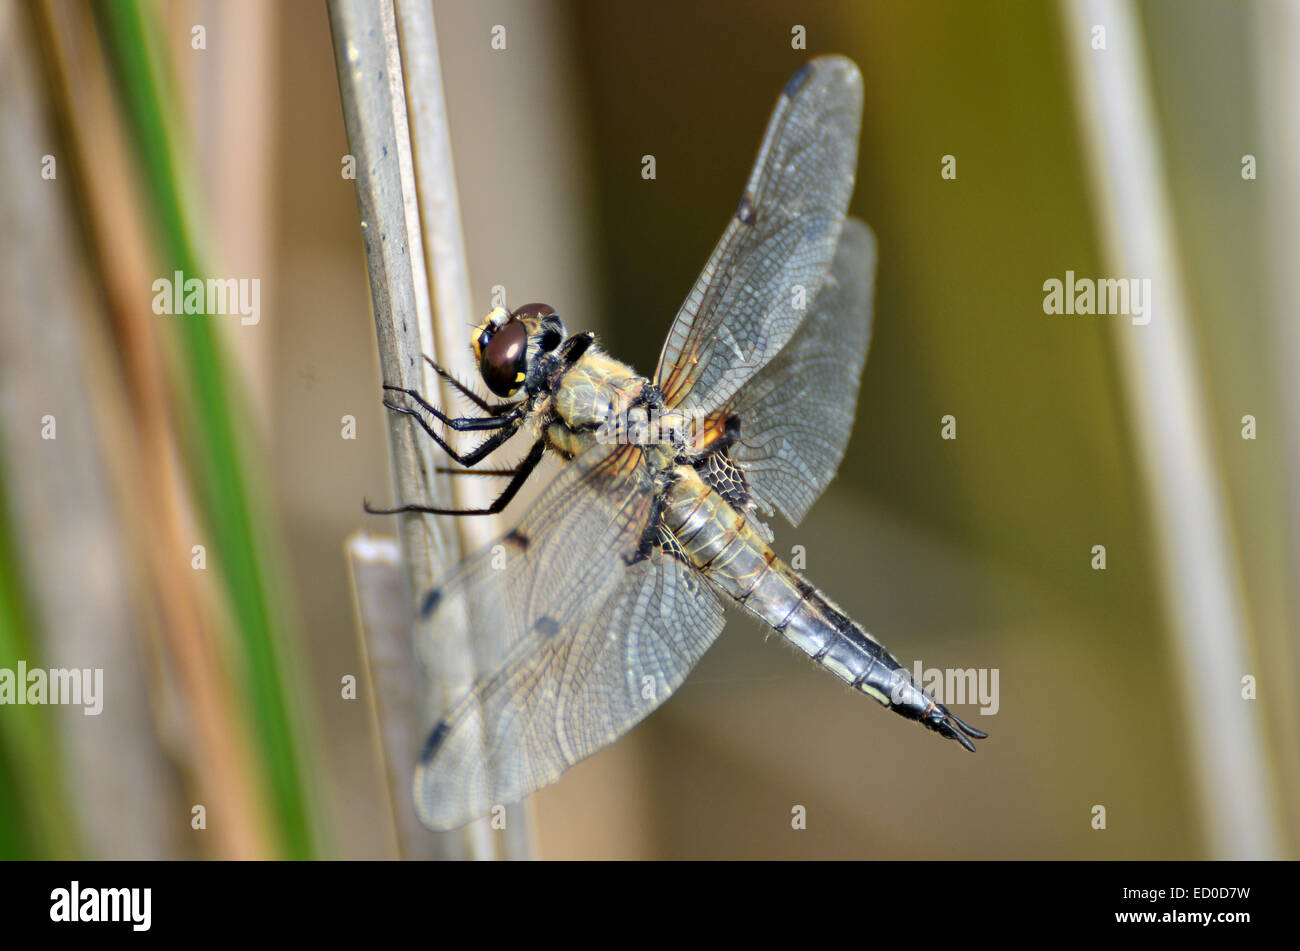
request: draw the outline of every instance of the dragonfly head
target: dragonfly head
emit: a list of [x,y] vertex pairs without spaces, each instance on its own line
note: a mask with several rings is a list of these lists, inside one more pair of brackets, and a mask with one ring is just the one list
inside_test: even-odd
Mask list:
[[495,308],[474,331],[471,346],[485,384],[497,396],[507,398],[516,394],[520,388],[527,388],[532,369],[538,365],[543,355],[555,350],[566,337],[564,326],[555,310],[547,304],[530,303],[509,313],[502,307]]

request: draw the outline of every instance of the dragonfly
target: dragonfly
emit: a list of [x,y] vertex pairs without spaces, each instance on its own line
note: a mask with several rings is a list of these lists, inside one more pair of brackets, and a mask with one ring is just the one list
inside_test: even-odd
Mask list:
[[[471,349],[491,402],[426,356],[433,369],[477,408],[479,415],[456,417],[441,411],[415,390],[386,385],[385,406],[412,419],[467,473],[513,439],[530,445],[504,487],[491,506],[466,511],[413,504],[369,511],[380,514],[484,515],[503,511],[548,452],[565,463],[514,528],[458,566],[420,601],[425,636],[435,637],[448,616],[471,617],[476,680],[463,696],[453,701],[429,736],[417,764],[413,793],[419,818],[431,829],[454,829],[556,781],[566,769],[617,740],[670,697],[723,630],[725,601],[755,616],[826,670],[879,703],[972,751],[987,734],[963,721],[918,685],[888,649],[774,553],[768,519],[777,511],[796,526],[835,474],[847,446],[871,333],[876,247],[871,230],[847,213],[855,177],[863,81],[852,60],[828,54],[797,69],[781,91],[739,204],[668,332],[653,379],[604,352],[591,332],[569,334],[555,308],[541,303],[492,310],[471,335]],[[488,433],[475,449],[459,453],[446,438],[446,431]]]

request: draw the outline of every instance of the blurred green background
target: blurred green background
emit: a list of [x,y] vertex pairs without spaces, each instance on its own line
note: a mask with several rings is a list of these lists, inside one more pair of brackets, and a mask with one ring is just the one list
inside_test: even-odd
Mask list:
[[[998,671],[998,712],[957,711],[992,736],[972,757],[865,702],[739,614],[677,695],[628,736],[535,797],[535,851],[545,858],[1223,858],[1215,832],[1242,820],[1198,785],[1208,747],[1191,727],[1148,480],[1122,338],[1145,330],[1122,318],[1045,316],[1042,282],[1065,275],[1123,276],[1106,263],[1069,46],[1088,43],[1055,3],[528,2],[434,3],[474,302],[485,313],[498,284],[515,304],[542,299],[648,375],[672,317],[733,210],[776,96],[791,71],[817,52],[845,53],[863,70],[865,106],[853,213],[871,224],[880,245],[874,331],[852,442],[835,482],[800,527],[776,523],[778,554],[804,545],[807,576],[908,663]],[[1,3],[5,182],[3,368],[0,431],[0,664],[105,666],[109,703],[99,719],[55,707],[0,707],[0,855],[388,857],[392,852],[379,758],[365,702],[341,698],[340,679],[362,673],[342,542],[353,530],[392,531],[360,510],[393,484],[354,182],[339,174],[347,144],[326,6],[318,1],[129,3],[134,18],[73,3]],[[1170,202],[1213,474],[1224,505],[1248,668],[1260,687],[1253,706],[1271,815],[1251,816],[1277,858],[1300,855],[1300,720],[1297,703],[1297,320],[1284,283],[1296,233],[1284,146],[1300,127],[1300,87],[1286,87],[1286,6],[1164,0],[1135,4]],[[186,268],[262,280],[262,321],[158,317],[149,311],[149,282],[188,254]],[[212,546],[213,572],[190,570],[193,539]],[[45,413],[61,420],[57,441],[34,438]],[[193,804],[215,802],[204,831],[192,828]],[[58,179],[40,179],[44,154],[60,156]],[[1242,180],[1241,157],[1256,155],[1260,177]],[[1258,419],[1258,439],[1241,439],[1242,415]],[[957,440],[939,438],[944,415],[957,418]],[[807,830],[790,829],[794,805],[808,810]],[[495,25],[506,26],[507,49],[489,48]],[[1106,546],[1106,570],[1092,570],[1093,545]],[[942,156],[956,158],[956,180],[940,177]],[[356,439],[340,438],[342,417],[356,417]],[[656,157],[657,178],[641,178],[645,154]],[[791,49],[793,27],[806,29],[807,49]]]

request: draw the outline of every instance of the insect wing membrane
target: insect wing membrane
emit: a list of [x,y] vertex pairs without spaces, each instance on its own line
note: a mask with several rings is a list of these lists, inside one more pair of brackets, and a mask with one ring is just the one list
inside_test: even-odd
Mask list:
[[637,448],[597,446],[573,460],[548,488],[515,531],[503,537],[504,563],[491,547],[465,563],[441,589],[428,634],[435,637],[441,613],[459,608],[470,611],[479,675],[471,691],[454,703],[430,738],[416,771],[415,798],[422,820],[432,828],[454,828],[489,812],[495,805],[517,801],[558,778],[566,768],[615,740],[665,700],[722,629],[721,607],[694,572],[652,546],[644,558],[636,558],[652,509],[653,491],[642,470]]
[[655,379],[668,405],[711,411],[724,403],[736,389],[782,349],[807,314],[806,302],[814,299],[831,263],[854,184],[862,104],[862,80],[856,65],[842,56],[817,57],[794,74],[780,96],[739,207],[675,319],[661,353]]
[[870,341],[876,250],[874,237],[864,222],[846,219],[831,270],[799,331],[773,360],[740,388],[724,412],[740,418],[740,440],[730,448],[731,459],[741,467],[753,492],[779,509],[796,526],[833,477],[844,454],[855,415],[859,384]]
[[[636,446],[594,446],[569,463],[514,530],[462,565],[429,597],[428,637],[455,612],[470,617],[476,678],[471,690],[454,702],[430,737],[416,771],[415,796],[421,819],[433,829],[459,826],[556,780],[566,768],[614,741],[669,697],[724,627],[721,607],[704,577],[672,555],[673,539],[645,531],[655,510],[655,490]],[[865,225],[843,221],[853,184],[862,98],[860,73],[848,59],[828,55],[795,72],[778,101],[741,203],[670,329],[655,377],[667,406],[742,414],[741,441],[732,448],[760,495],[798,517],[821,491],[844,452],[868,337],[874,244]]]

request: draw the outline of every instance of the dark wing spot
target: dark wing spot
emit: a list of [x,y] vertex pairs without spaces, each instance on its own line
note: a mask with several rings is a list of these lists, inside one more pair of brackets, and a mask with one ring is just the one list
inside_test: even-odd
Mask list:
[[797,69],[787,82],[783,90],[783,95],[792,99],[811,75],[812,69],[812,63],[807,63]]
[[537,620],[533,626],[533,630],[543,638],[551,638],[558,632],[559,626],[556,620],[547,616],[543,616]]
[[530,543],[529,538],[517,529],[514,529],[503,538],[506,543],[517,545],[521,551],[526,551]]
[[731,445],[738,441],[740,437],[741,427],[741,421],[739,415],[731,414],[726,419],[724,425],[724,435],[723,440],[726,445]]
[[429,764],[449,731],[449,724],[445,720],[439,722],[427,739],[422,750],[419,762],[424,765]]
[[735,213],[736,218],[746,225],[752,225],[755,220],[755,209],[753,197],[748,191],[742,197]]
[[423,619],[431,616],[441,600],[442,594],[440,588],[432,588],[423,598],[420,609],[420,615]]

